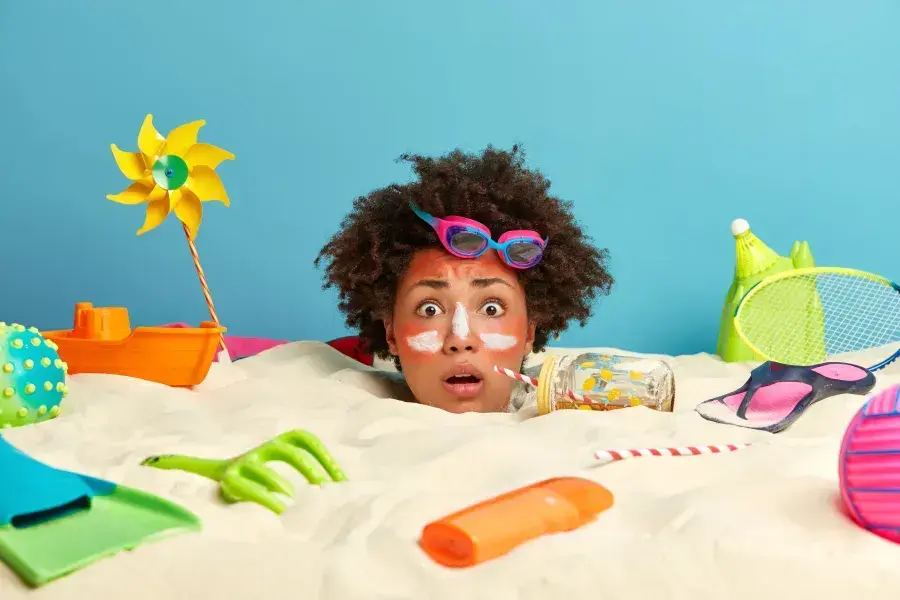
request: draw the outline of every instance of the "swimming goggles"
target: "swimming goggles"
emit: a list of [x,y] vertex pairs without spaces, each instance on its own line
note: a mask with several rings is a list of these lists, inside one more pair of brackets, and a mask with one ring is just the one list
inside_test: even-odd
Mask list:
[[515,230],[504,233],[497,242],[492,240],[490,231],[485,225],[473,220],[457,216],[449,216],[442,219],[420,210],[415,204],[410,203],[410,207],[418,217],[430,225],[438,235],[439,239],[447,252],[459,258],[478,258],[490,248],[495,249],[505,263],[512,268],[525,269],[533,267],[540,262],[550,238],[542,239],[537,232],[529,230]]

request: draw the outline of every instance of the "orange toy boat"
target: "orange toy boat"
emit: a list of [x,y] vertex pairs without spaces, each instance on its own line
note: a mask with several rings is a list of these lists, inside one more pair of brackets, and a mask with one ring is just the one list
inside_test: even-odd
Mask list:
[[127,309],[122,307],[106,307],[96,308],[90,303],[82,302],[75,305],[74,328],[70,330],[44,331],[41,335],[57,344],[60,358],[68,364],[68,373],[72,375],[80,373],[95,373],[119,375],[143,379],[175,387],[186,387],[201,384],[210,369],[221,335],[227,330],[211,322],[202,322],[199,328],[142,327],[131,329]]

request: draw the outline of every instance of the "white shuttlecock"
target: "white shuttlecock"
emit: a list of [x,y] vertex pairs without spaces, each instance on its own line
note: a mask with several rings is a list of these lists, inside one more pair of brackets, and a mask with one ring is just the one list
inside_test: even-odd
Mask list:
[[742,234],[750,229],[748,221],[741,218],[739,218],[732,221],[730,228],[731,228],[731,234],[736,237]]

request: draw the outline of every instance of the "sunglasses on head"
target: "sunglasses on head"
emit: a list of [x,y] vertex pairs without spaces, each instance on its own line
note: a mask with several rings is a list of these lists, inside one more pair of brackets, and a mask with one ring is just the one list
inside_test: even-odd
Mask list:
[[526,269],[536,266],[541,260],[550,238],[542,239],[537,232],[529,230],[515,230],[504,233],[497,242],[493,241],[490,230],[481,223],[461,216],[436,217],[419,209],[415,204],[410,203],[410,207],[417,216],[433,228],[446,251],[459,258],[478,258],[489,249],[495,249],[506,265],[518,269]]

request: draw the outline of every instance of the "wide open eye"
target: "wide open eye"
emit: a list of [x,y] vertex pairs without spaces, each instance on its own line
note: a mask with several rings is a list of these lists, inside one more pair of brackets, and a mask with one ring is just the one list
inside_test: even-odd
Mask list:
[[485,302],[478,312],[489,317],[498,317],[504,315],[506,310],[504,304],[496,300],[491,300],[486,302]]
[[431,301],[427,301],[420,304],[416,309],[416,314],[421,317],[429,318],[444,314],[443,309],[436,303]]

